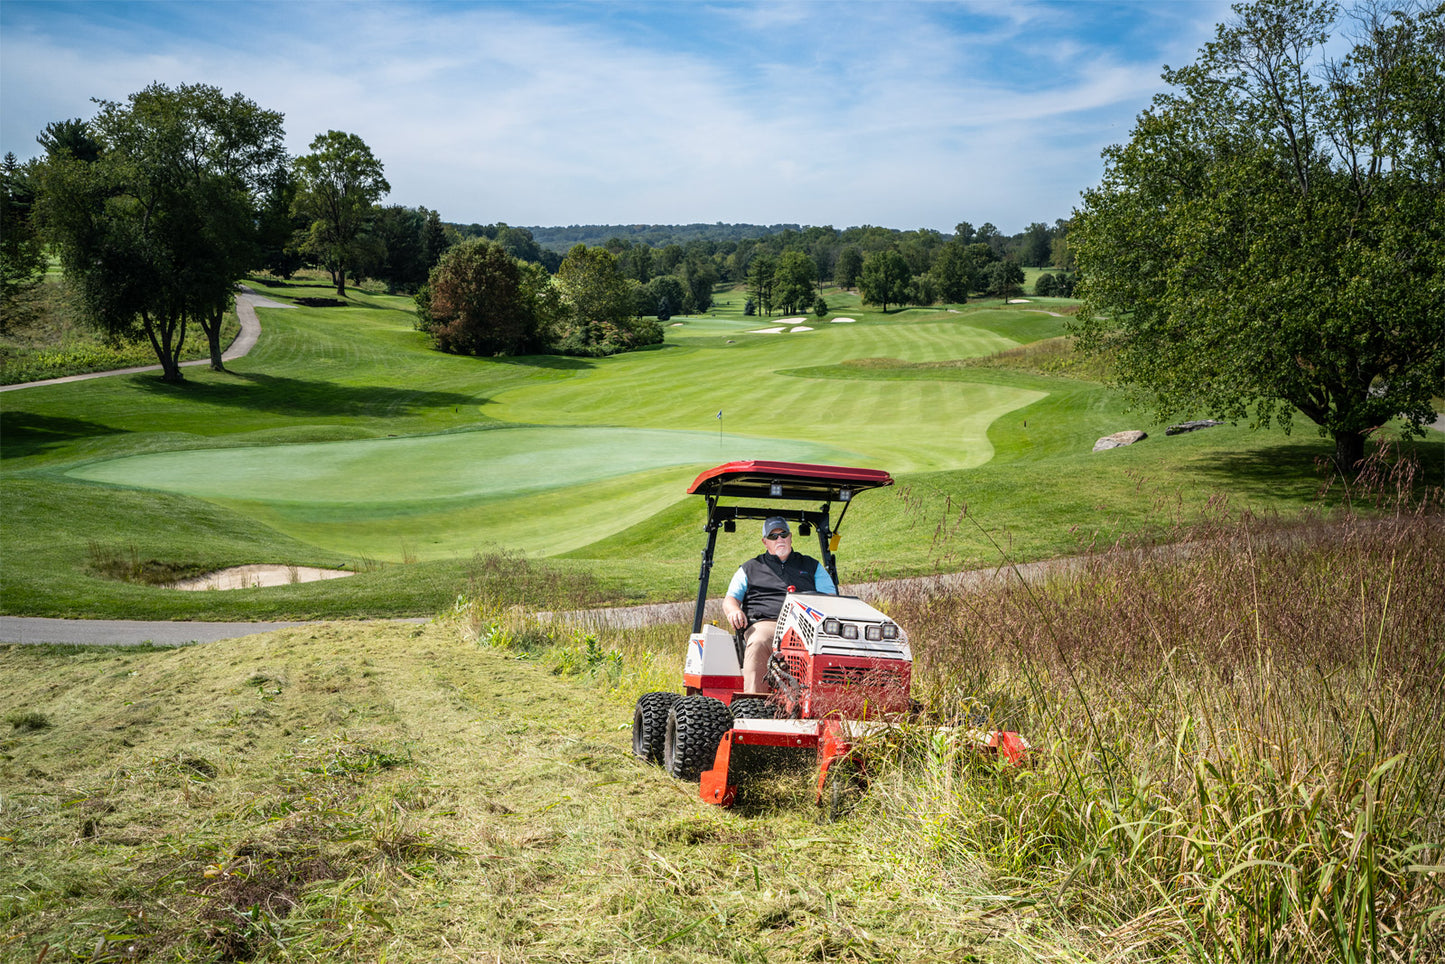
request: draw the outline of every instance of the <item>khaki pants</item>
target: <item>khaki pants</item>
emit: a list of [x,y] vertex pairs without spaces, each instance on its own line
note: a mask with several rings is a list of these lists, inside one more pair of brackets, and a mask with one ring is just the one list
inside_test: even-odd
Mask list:
[[777,620],[760,620],[747,627],[744,634],[745,650],[743,665],[743,680],[745,692],[763,694],[771,691],[766,679],[768,663],[773,651],[773,639],[777,625]]

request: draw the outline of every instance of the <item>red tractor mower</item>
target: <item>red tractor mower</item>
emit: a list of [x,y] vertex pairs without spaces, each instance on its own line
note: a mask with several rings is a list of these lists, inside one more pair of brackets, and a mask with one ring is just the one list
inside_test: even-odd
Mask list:
[[[818,796],[821,803],[834,764],[851,756],[860,742],[914,712],[910,695],[912,652],[905,630],[886,615],[855,596],[789,591],[779,615],[768,672],[770,694],[746,693],[742,686],[743,635],[703,622],[718,531],[734,532],[738,519],[757,520],[780,517],[794,524],[801,537],[816,531],[821,562],[838,585],[835,556],[842,520],[857,493],[894,484],[890,474],[881,470],[771,461],[736,461],[699,474],[687,491],[705,497],[707,543],[703,552],[693,624],[683,671],[684,692],[650,692],[637,699],[633,725],[633,752],[640,759],[662,765],[676,778],[700,781],[700,797],[707,802],[728,807],[735,801],[739,776],[751,769],[749,757],[775,757],[780,750],[813,755],[818,763]],[[1016,732],[961,730],[959,735],[1015,764],[1022,762],[1028,747]],[[836,524],[829,517],[834,502],[842,504]],[[821,503],[815,509],[777,503]]]

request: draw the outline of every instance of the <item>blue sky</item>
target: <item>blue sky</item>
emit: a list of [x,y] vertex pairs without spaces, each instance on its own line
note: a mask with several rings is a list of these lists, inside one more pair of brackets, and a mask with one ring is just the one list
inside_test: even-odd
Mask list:
[[333,128],[361,135],[385,166],[393,203],[435,208],[449,221],[517,224],[747,222],[951,228],[961,220],[993,223],[1006,233],[1066,216],[1101,173],[1100,150],[1127,137],[1137,114],[1161,88],[1160,70],[1190,62],[1229,11],[1225,0],[1153,0],[1149,2],[902,2],[636,3],[62,2],[0,2],[0,150],[25,159],[40,151],[34,139],[48,121],[95,114],[91,98],[119,100],[153,82],[211,84],[285,114],[288,148],[299,155],[317,133]]

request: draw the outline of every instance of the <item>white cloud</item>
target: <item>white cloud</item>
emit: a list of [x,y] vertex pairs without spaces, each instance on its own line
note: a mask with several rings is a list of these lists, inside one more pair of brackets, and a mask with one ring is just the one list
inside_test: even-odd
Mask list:
[[137,23],[107,2],[68,7],[7,3],[0,12],[0,142],[23,157],[34,153],[33,138],[49,120],[93,114],[90,96],[119,99],[153,81],[211,83],[286,113],[289,147],[302,153],[315,133],[334,128],[358,133],[385,164],[394,202],[438,208],[448,220],[517,223],[748,221],[951,227],[957,220],[992,221],[1006,231],[1067,215],[1080,191],[1098,179],[1100,144],[1124,139],[1133,117],[1159,86],[1160,50],[1192,52],[1207,35],[1219,3],[1130,5],[1116,16],[1161,24],[1178,33],[1139,53],[1099,32],[1096,21],[1113,15],[1101,5],[768,3],[723,6],[600,4],[148,4]]

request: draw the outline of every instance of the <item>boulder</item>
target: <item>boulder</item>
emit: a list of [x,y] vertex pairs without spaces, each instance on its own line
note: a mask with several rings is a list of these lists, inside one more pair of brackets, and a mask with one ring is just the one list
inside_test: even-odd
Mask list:
[[1128,430],[1115,433],[1097,440],[1093,448],[1094,452],[1130,445],[1147,438],[1147,433],[1139,430]]
[[1208,419],[1181,423],[1169,426],[1165,431],[1167,437],[1194,431],[1205,428],[1218,426],[1225,423],[1221,421]]

